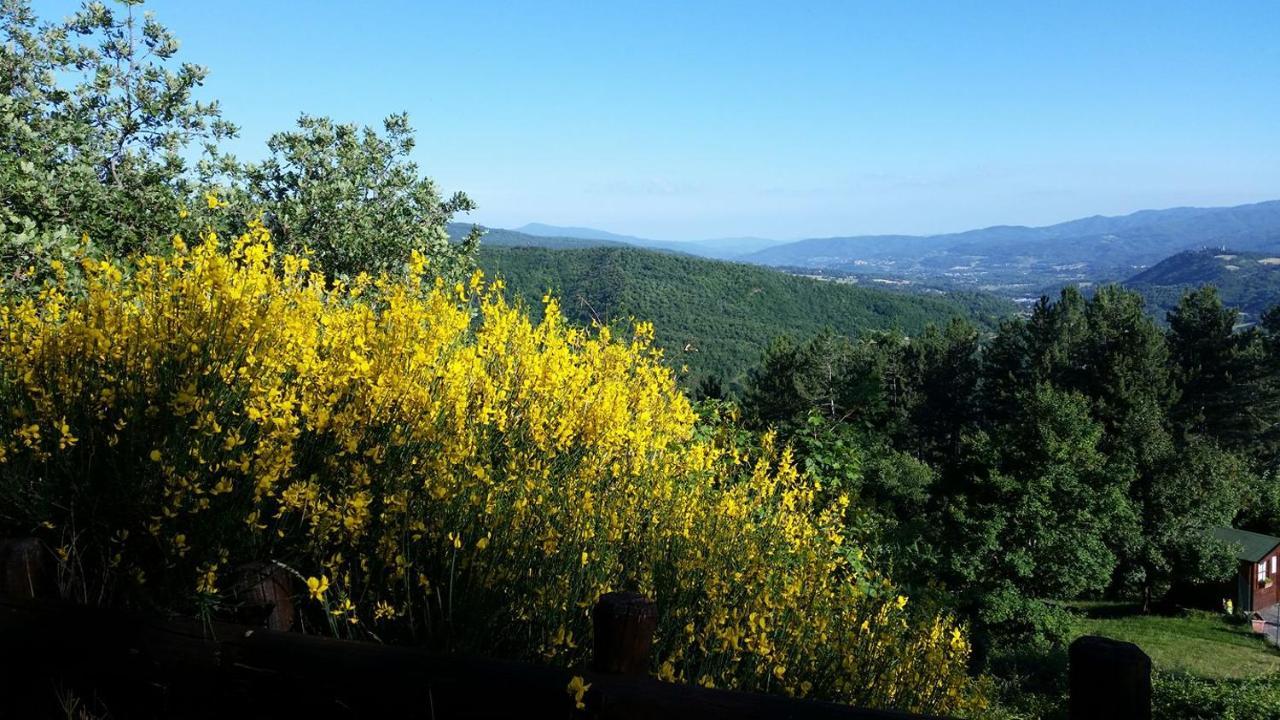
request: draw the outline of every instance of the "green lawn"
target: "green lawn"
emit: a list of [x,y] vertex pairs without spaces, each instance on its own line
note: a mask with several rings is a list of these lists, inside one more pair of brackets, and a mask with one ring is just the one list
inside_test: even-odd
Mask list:
[[1189,610],[1177,615],[1142,615],[1133,606],[1113,604],[1079,603],[1071,605],[1071,609],[1079,613],[1078,635],[1092,634],[1135,643],[1149,655],[1157,669],[1168,671],[1183,671],[1207,678],[1236,678],[1255,677],[1280,670],[1280,652],[1252,633],[1248,624],[1231,622],[1221,614]]

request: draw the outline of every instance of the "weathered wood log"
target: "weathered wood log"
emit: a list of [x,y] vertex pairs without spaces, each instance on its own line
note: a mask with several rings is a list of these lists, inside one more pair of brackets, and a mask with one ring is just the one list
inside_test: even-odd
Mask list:
[[1069,720],[1150,720],[1152,712],[1151,660],[1136,644],[1095,636],[1083,636],[1072,643],[1069,649]]
[[574,672],[557,668],[431,653],[422,649],[345,641],[230,624],[148,618],[105,609],[60,603],[0,601],[0,679],[0,717],[44,717],[55,699],[52,680],[84,697],[97,697],[113,717],[182,717],[186,718],[381,717],[483,720],[502,718],[593,717],[608,720],[680,720],[711,717],[750,720],[780,718],[798,720],[921,720],[921,716],[663,682],[641,675],[581,673],[591,685],[586,711],[575,713],[567,685]]
[[58,598],[56,564],[50,553],[38,539],[27,538],[0,540],[0,598],[12,600],[28,600],[32,599],[49,600]]
[[259,626],[271,630],[286,631],[292,628],[295,615],[292,597],[292,577],[285,569],[272,563],[252,563],[239,569],[228,593],[233,601],[238,604],[234,618],[239,622]]
[[593,609],[593,668],[596,672],[627,675],[646,675],[650,670],[650,651],[657,622],[656,604],[651,600],[638,592],[609,592],[599,598]]

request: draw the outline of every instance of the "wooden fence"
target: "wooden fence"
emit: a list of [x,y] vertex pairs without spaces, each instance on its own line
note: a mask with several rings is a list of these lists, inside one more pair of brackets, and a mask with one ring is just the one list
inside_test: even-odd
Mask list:
[[[603,595],[593,611],[593,661],[591,670],[580,673],[591,686],[579,711],[567,689],[574,672],[550,667],[432,653],[422,649],[339,640],[266,628],[269,618],[255,625],[146,617],[109,609],[34,598],[37,582],[0,567],[0,718],[69,717],[65,707],[73,698],[92,713],[99,706],[112,718],[292,718],[368,717],[477,719],[502,718],[602,718],[624,720],[683,720],[687,718],[830,720],[921,720],[924,716],[662,682],[649,677],[649,650],[657,617],[653,602],[632,592]],[[1071,649],[1071,718],[1150,718],[1150,661],[1134,646],[1094,637],[1077,642]]]

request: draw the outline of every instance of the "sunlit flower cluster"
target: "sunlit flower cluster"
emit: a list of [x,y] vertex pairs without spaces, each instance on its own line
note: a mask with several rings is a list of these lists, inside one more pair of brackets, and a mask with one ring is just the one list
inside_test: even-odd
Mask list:
[[963,630],[946,618],[922,616],[867,566],[842,532],[845,498],[831,503],[768,436],[747,449],[700,425],[652,343],[652,328],[640,323],[627,335],[568,327],[551,297],[538,324],[480,276],[452,287],[430,279],[427,259],[415,255],[403,275],[331,283],[303,257],[278,257],[265,230],[257,225],[227,246],[210,234],[191,244],[175,236],[173,253],[120,264],[86,259],[83,291],[73,295],[58,285],[0,308],[0,396],[8,409],[0,427],[0,503],[14,511],[0,522],[47,539],[65,561],[64,575],[83,599],[138,598],[175,607],[189,601],[234,604],[238,566],[267,559],[293,570],[308,629],[580,666],[589,653],[590,607],[599,594],[629,585],[656,598],[660,618],[653,671],[662,679],[935,712],[960,712],[980,701],[965,673],[969,649]]

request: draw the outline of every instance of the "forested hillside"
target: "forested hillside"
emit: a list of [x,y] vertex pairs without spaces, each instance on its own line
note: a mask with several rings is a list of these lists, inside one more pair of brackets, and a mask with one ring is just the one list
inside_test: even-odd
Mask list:
[[1163,320],[1164,313],[1175,308],[1184,292],[1208,285],[1215,286],[1224,303],[1241,311],[1241,323],[1256,323],[1264,311],[1280,302],[1280,258],[1274,254],[1228,250],[1200,250],[1180,253],[1159,263],[1128,280],[1125,285],[1141,293],[1155,313]]
[[944,324],[952,317],[968,317],[981,327],[991,328],[998,319],[1013,313],[1013,306],[992,296],[974,293],[947,296],[917,295],[810,279],[741,264],[623,248],[565,249],[482,247],[478,260],[487,273],[504,278],[512,293],[536,309],[548,289],[560,296],[565,314],[574,322],[588,323],[594,320],[610,323],[633,317],[655,323],[658,342],[674,367],[689,366],[689,383],[712,374],[730,384],[739,381],[745,369],[756,362],[773,337],[784,335],[803,340],[827,328],[841,334],[856,335],[869,330],[899,329],[909,335],[919,334],[928,324]]

